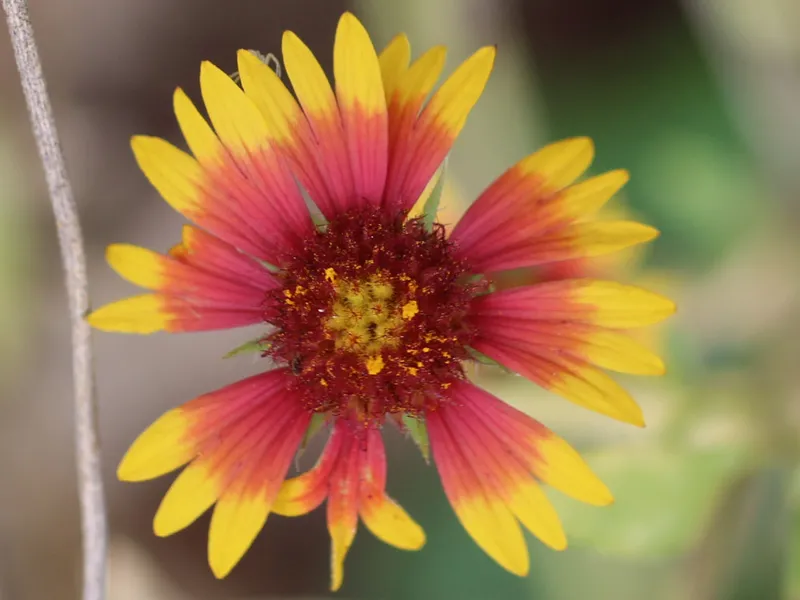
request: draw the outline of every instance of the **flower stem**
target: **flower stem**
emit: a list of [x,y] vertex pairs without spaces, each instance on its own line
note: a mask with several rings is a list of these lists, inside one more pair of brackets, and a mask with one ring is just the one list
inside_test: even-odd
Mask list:
[[83,555],[83,600],[102,600],[105,596],[106,553],[108,528],[102,479],[94,385],[90,329],[84,318],[89,306],[87,277],[83,242],[76,206],[67,174],[29,16],[27,0],[2,0],[15,57],[37,147],[45,174],[51,203],[56,222],[68,298],[72,335],[72,360],[75,413],[75,437],[79,499],[81,512]]

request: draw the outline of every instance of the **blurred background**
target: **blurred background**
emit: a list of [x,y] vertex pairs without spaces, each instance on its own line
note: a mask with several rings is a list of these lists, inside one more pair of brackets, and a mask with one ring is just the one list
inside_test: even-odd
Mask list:
[[[679,315],[647,338],[668,357],[667,377],[625,381],[644,408],[649,427],[641,430],[589,413],[490,367],[474,373],[486,386],[576,444],[618,499],[610,509],[592,508],[554,496],[572,545],[566,552],[553,553],[531,538],[532,574],[520,580],[502,571],[469,540],[446,503],[434,471],[426,466],[411,443],[390,435],[390,491],[426,529],[429,541],[420,553],[403,553],[377,542],[362,528],[348,560],[341,598],[420,599],[771,600],[800,598],[800,290],[800,4],[795,0],[549,0],[135,0],[30,0],[32,17],[86,236],[94,306],[133,292],[103,262],[103,247],[119,240],[166,250],[177,240],[181,219],[160,200],[137,169],[127,145],[132,133],[156,134],[180,144],[170,96],[178,84],[199,100],[199,62],[207,58],[233,73],[238,47],[278,53],[282,29],[297,31],[329,70],[336,20],[350,8],[367,24],[379,49],[398,31],[408,32],[416,53],[438,42],[450,46],[449,69],[482,44],[499,44],[497,68],[451,157],[442,219],[453,221],[495,175],[546,142],[576,134],[594,137],[598,153],[593,172],[625,166],[633,179],[608,210],[631,213],[664,233],[651,247],[585,268],[669,294],[679,303]],[[0,599],[76,599],[80,573],[79,531],[73,460],[68,318],[54,227],[5,29],[0,38],[0,413]],[[257,358],[220,359],[253,334],[242,330],[227,333],[141,337],[95,334],[103,450],[111,515],[110,600],[326,597],[329,551],[322,510],[300,519],[274,518],[229,579],[215,581],[205,561],[207,518],[168,540],[154,538],[150,521],[171,477],[136,485],[117,483],[113,472],[128,443],[164,410],[260,369]]]

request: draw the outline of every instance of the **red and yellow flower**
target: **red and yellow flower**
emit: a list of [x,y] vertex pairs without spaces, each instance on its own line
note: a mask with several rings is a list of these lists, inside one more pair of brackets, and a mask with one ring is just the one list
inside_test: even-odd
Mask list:
[[[290,517],[307,513],[325,502],[332,545],[332,588],[342,585],[344,560],[360,521],[382,541],[402,549],[418,549],[426,542],[422,529],[386,493],[386,461],[381,432],[386,423],[411,423],[426,429],[446,496],[469,534],[497,562],[518,576],[528,572],[528,553],[520,523],[553,549],[566,547],[562,525],[539,485],[545,483],[581,501],[603,506],[613,497],[572,448],[547,428],[465,380],[464,367],[478,351],[574,402],[623,421],[643,426],[642,410],[604,370],[651,375],[663,372],[662,362],[622,331],[654,323],[674,312],[673,303],[656,294],[617,283],[587,279],[566,279],[495,292],[484,274],[611,253],[655,238],[656,230],[636,223],[587,220],[628,180],[626,171],[614,171],[576,183],[594,157],[591,141],[581,137],[552,144],[517,163],[484,191],[450,232],[408,214],[449,151],[489,78],[496,54],[493,47],[480,48],[434,91],[444,65],[445,48],[435,46],[411,63],[408,38],[398,35],[379,56],[359,20],[347,13],[339,20],[334,49],[334,89],[309,49],[291,31],[284,34],[281,50],[294,95],[253,52],[238,52],[241,87],[211,63],[202,63],[199,82],[210,125],[181,89],[174,94],[174,109],[191,155],[156,137],[135,137],[131,144],[140,168],[166,201],[195,224],[184,228],[182,241],[166,255],[123,244],[108,248],[108,263],[123,277],[152,292],[100,307],[87,318],[97,329],[134,333],[204,331],[262,323],[271,325],[259,345],[274,368],[191,401],[164,414],[135,441],[119,465],[118,476],[125,481],[149,480],[184,466],[159,506],[154,523],[156,535],[168,535],[186,527],[213,506],[208,548],[211,570],[225,577],[246,552],[272,512]],[[322,418],[331,434],[316,467],[285,482],[294,454]],[[324,216],[324,224],[314,223],[303,190]]]

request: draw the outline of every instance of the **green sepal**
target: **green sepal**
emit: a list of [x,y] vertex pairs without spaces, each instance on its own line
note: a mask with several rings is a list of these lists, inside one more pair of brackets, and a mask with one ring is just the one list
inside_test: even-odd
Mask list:
[[308,427],[301,443],[301,451],[305,449],[310,440],[317,434],[326,422],[327,418],[327,413],[314,413],[312,416]]
[[418,447],[426,463],[430,464],[430,447],[428,434],[426,425],[422,418],[412,416],[404,413],[402,416],[402,422],[406,432]]
[[256,353],[260,354],[267,351],[271,346],[270,342],[262,338],[256,338],[258,339],[248,341],[225,354],[223,358],[231,358],[243,354]]
[[300,445],[295,455],[295,464],[299,471],[299,461],[306,449],[308,444],[315,435],[320,431],[327,421],[328,415],[327,413],[313,413],[307,429]]
[[430,195],[426,201],[423,208],[423,224],[426,230],[430,232],[436,219],[441,198],[444,186],[447,162],[446,158],[438,172],[438,179]]
[[508,374],[513,374],[513,371],[504,365],[482,353],[471,347],[467,346],[467,350],[475,361],[481,364],[498,368]]

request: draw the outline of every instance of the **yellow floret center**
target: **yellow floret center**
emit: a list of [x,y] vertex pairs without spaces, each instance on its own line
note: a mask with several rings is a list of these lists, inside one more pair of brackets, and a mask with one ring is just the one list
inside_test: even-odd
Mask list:
[[363,358],[365,369],[371,375],[376,375],[384,369],[385,362],[381,353],[385,349],[393,349],[399,345],[399,336],[404,326],[404,322],[413,318],[420,311],[416,301],[411,300],[401,304],[395,296],[393,285],[380,275],[374,275],[367,279],[358,281],[350,281],[339,278],[333,269],[328,269],[325,274],[328,281],[332,283],[335,291],[335,297],[331,307],[330,315],[325,322],[325,328],[334,341],[336,349],[357,354]]

